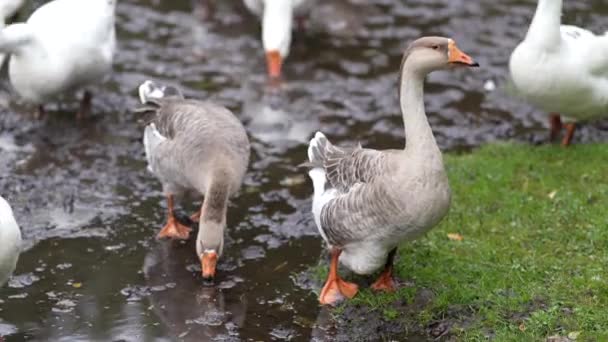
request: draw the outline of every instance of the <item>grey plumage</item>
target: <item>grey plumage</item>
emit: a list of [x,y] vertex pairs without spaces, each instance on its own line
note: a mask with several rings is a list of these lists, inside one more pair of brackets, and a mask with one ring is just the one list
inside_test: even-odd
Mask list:
[[163,186],[163,190],[168,199],[169,213],[168,223],[161,231],[161,236],[175,236],[186,239],[190,230],[176,224],[173,213],[173,196],[189,191],[205,197],[199,213],[199,229],[196,246],[198,256],[203,260],[203,255],[214,263],[203,263],[203,276],[215,274],[215,261],[223,251],[228,199],[236,193],[240,187],[248,165],[250,154],[250,145],[245,129],[239,120],[227,109],[211,102],[185,99],[178,89],[171,87],[159,86],[150,81],[146,81],[139,88],[140,100],[144,105],[136,111],[148,116],[149,120],[144,133],[144,143],[150,170],[158,177]]
[[322,133],[318,132],[310,142],[308,152],[309,174],[313,182],[314,192],[312,211],[320,233],[329,245],[339,251],[340,262],[358,274],[369,274],[386,264],[388,255],[401,241],[413,239],[437,225],[449,210],[451,194],[441,154],[425,114],[423,96],[423,86],[426,75],[432,71],[457,66],[477,66],[475,62],[456,48],[452,40],[440,37],[424,37],[413,42],[404,54],[401,66],[399,88],[402,113],[407,141],[406,147],[401,150],[374,150],[360,147],[343,148],[332,145]]

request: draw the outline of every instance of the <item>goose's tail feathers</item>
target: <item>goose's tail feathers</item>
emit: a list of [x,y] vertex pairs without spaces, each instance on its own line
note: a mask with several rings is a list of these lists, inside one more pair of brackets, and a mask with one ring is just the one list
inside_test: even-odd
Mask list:
[[139,97],[142,104],[145,104],[151,102],[155,102],[160,99],[167,98],[178,98],[183,99],[183,96],[180,90],[175,87],[171,86],[158,85],[154,82],[150,80],[147,80],[139,86]]

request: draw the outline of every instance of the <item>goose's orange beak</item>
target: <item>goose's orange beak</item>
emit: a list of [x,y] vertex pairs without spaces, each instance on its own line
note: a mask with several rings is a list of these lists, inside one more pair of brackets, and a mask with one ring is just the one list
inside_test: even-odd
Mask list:
[[268,73],[271,78],[279,78],[281,74],[282,60],[282,58],[279,52],[280,51],[272,50],[274,51],[270,51],[266,52],[266,57],[267,63]]
[[473,67],[477,67],[480,65],[476,62],[469,56],[460,50],[456,45],[454,41],[450,39],[448,46],[448,62],[452,64],[457,64],[469,66]]
[[204,279],[209,280],[214,278],[216,271],[216,267],[218,256],[216,252],[204,252],[201,256],[202,276]]

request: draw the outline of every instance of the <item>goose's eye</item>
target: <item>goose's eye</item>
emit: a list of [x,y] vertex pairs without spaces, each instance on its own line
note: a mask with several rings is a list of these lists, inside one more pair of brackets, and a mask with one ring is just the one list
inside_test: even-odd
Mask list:
[[432,49],[437,50],[439,50],[439,45],[434,45],[433,44]]

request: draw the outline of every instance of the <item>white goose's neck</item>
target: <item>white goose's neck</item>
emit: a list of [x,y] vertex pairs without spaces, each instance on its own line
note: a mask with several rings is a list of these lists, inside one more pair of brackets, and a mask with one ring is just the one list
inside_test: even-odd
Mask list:
[[280,55],[284,58],[289,54],[289,47],[291,39],[293,20],[293,3],[289,0],[266,0],[264,3],[264,9],[262,21],[262,38],[265,51],[279,51]]
[[405,150],[415,153],[440,153],[426,115],[423,96],[425,75],[415,71],[409,65],[407,60],[402,71],[400,90],[400,98],[401,108],[405,129],[406,145]]
[[560,31],[562,7],[562,0],[539,0],[535,14],[526,36],[526,40],[545,47],[550,48],[558,46],[561,40]]

